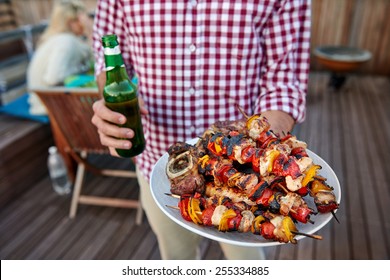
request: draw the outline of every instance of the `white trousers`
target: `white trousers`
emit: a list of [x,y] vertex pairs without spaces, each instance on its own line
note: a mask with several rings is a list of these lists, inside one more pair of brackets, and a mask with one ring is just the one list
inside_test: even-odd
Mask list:
[[[149,183],[138,169],[137,172],[138,181],[140,188],[141,202],[149,223],[157,238],[161,256],[163,260],[193,260],[197,259],[198,246],[202,238],[202,237],[180,226],[165,215],[156,204],[152,196]],[[220,246],[226,258],[230,260],[261,260],[266,258],[262,248],[257,248],[238,246],[220,242]]]

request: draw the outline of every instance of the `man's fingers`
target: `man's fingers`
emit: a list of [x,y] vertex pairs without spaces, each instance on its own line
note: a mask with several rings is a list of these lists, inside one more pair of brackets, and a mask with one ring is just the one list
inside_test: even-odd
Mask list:
[[105,107],[105,103],[103,99],[101,99],[93,103],[93,110],[95,114],[94,116],[98,117],[112,123],[117,124],[124,124],[126,121],[126,117],[121,114],[111,110],[106,106]]
[[110,137],[119,138],[130,139],[134,137],[134,133],[131,129],[123,127],[119,127],[118,125],[107,122],[104,120],[96,116],[95,115],[92,119],[92,123],[97,127],[100,134],[104,134]]
[[122,139],[120,139],[108,136],[105,134],[99,132],[100,141],[102,144],[102,145],[110,147],[108,148],[119,149],[130,149],[132,144],[130,140]]
[[115,149],[130,149],[132,144],[129,139],[134,138],[134,133],[131,129],[117,126],[125,122],[125,117],[118,113],[113,111],[106,107],[103,99],[96,101],[93,105],[94,115],[91,120],[91,121],[97,128],[100,139],[101,144],[105,146],[109,147],[111,155],[118,156],[118,155]]

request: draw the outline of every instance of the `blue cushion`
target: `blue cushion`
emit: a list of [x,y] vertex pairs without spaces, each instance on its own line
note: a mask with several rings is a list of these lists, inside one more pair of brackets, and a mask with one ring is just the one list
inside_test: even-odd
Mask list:
[[[96,83],[94,75],[90,74],[79,74],[75,75],[72,75],[68,77],[64,80],[64,86],[73,88],[74,87],[97,87],[97,83]],[[135,75],[132,79],[132,83],[138,84],[138,79]]]
[[83,74],[79,74],[77,75],[72,75],[66,78],[64,82],[65,87],[97,87],[97,86],[94,75]]
[[2,113],[10,115],[17,117],[23,118],[36,121],[43,123],[49,123],[49,120],[48,116],[44,115],[31,115],[29,112],[28,93],[25,93],[25,94],[21,96],[13,101],[5,105],[0,107],[0,113]]

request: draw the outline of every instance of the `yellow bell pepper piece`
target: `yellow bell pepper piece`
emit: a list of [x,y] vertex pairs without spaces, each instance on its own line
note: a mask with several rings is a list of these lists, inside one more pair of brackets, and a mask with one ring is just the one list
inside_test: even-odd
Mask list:
[[216,142],[214,144],[215,151],[218,155],[222,150],[222,149],[221,145]]
[[319,169],[321,169],[321,166],[319,165],[312,165],[306,173],[306,174],[302,181],[302,187],[306,187],[306,186],[310,181],[314,180],[314,177]]
[[221,218],[220,223],[218,229],[220,231],[224,231],[222,232],[228,231],[229,227],[228,226],[228,219],[235,217],[236,215],[235,211],[232,209],[227,209],[229,210],[225,211]]
[[194,223],[200,225],[202,224],[201,214],[200,203],[199,199],[195,198],[190,198],[188,205],[188,211],[189,215]]
[[255,218],[253,221],[251,228],[251,232],[255,234],[259,234],[260,236],[261,232],[261,223],[265,221],[265,218],[261,215],[260,215],[256,217]]
[[199,165],[203,168],[205,168],[206,163],[208,162],[210,158],[209,155],[204,155],[203,157],[199,158],[198,162],[198,166]]
[[289,241],[294,244],[297,242],[295,238],[294,240],[295,235],[290,231],[297,231],[297,229],[293,221],[292,220],[289,216],[287,216],[283,218],[282,223],[282,228],[284,233]]
[[249,118],[246,123],[247,129],[250,129],[252,125],[252,122],[256,120],[258,118],[259,118],[260,115],[256,114],[254,115],[253,115],[250,117]]
[[279,156],[280,152],[276,150],[272,150],[268,156],[269,160],[269,164],[267,168],[267,172],[269,173],[272,172],[273,166],[273,164],[277,156]]
[[310,187],[310,191],[312,194],[316,194],[321,191],[332,191],[333,189],[322,182],[318,180],[314,180]]

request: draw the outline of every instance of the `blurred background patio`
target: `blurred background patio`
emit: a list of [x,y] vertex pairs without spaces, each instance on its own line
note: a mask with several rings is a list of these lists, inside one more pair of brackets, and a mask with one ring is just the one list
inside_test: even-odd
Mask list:
[[[390,156],[390,29],[390,0],[312,0],[312,51],[306,121],[296,127],[294,133],[333,168],[339,179],[342,191],[341,207],[337,213],[340,224],[333,220],[317,233],[325,237],[321,242],[306,238],[295,245],[286,245],[267,248],[268,259],[390,259],[390,221],[387,215],[390,211],[390,166],[387,161]],[[55,143],[49,122],[30,119],[3,111],[0,115],[0,259],[160,259],[156,238],[151,230],[145,216],[141,225],[135,223],[136,210],[106,207],[80,205],[75,219],[69,219],[70,196],[58,196],[52,189],[46,165],[48,147]],[[33,53],[37,39],[45,27],[53,4],[53,0],[0,0],[0,99],[3,107],[10,104],[26,92],[25,75],[27,64]],[[315,54],[315,49],[320,46],[347,46],[369,51],[372,58],[344,74],[347,80],[338,90],[330,86],[329,82],[334,72],[320,63]],[[133,179],[100,177],[87,173],[85,193],[123,198],[138,198],[137,182]],[[132,169],[132,164],[127,160],[97,154],[90,159],[97,164]],[[205,239],[201,249],[203,259],[224,259],[217,242]],[[92,14],[96,0],[83,0]]]

